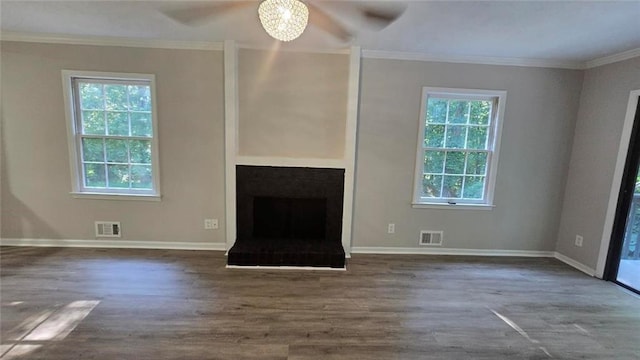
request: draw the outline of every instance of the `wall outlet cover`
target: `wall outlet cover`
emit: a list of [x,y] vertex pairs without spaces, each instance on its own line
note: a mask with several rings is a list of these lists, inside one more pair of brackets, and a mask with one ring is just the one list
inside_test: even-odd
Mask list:
[[576,235],[575,242],[575,246],[582,247],[583,245],[583,236],[579,235]]

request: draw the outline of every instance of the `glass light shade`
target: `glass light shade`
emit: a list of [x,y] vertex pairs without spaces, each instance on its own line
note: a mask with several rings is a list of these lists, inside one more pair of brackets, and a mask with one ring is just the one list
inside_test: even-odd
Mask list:
[[299,0],[264,0],[259,7],[258,12],[261,23],[266,32],[275,39],[282,41],[290,41],[295,39],[300,36],[305,29],[308,21],[309,12],[307,6]]

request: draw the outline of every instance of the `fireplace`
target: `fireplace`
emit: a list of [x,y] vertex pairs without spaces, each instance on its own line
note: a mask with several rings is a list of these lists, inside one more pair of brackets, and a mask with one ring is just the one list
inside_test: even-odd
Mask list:
[[344,169],[252,166],[236,166],[237,238],[233,247],[229,250],[228,265],[261,266],[306,266],[343,268],[345,263],[345,254],[341,243],[343,198],[344,194]]

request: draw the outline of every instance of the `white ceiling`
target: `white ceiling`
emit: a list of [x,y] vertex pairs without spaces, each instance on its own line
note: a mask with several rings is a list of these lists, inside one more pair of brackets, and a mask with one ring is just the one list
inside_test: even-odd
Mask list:
[[[310,26],[301,37],[285,45],[292,48],[315,49],[332,49],[359,44],[363,49],[417,53],[441,57],[478,57],[536,59],[559,61],[583,62],[634,49],[640,48],[640,1],[403,1],[407,6],[405,13],[395,22],[381,31],[375,31],[366,25],[354,10],[354,1],[333,1],[311,0],[319,7],[332,14],[357,35],[348,43],[341,42],[319,29]],[[274,41],[262,30],[257,17],[257,6],[233,11],[208,23],[195,27],[180,24],[165,16],[160,10],[179,6],[200,5],[204,2],[173,1],[22,1],[0,0],[1,17],[0,28],[3,32],[11,32],[83,36],[100,36],[145,39],[193,41],[212,41],[235,40],[244,45],[262,47],[270,46]],[[369,1],[365,4],[377,4]]]

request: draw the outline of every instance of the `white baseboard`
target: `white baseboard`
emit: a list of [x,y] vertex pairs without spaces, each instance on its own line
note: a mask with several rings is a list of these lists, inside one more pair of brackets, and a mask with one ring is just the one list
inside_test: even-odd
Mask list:
[[2,238],[0,241],[0,246],[22,246],[45,247],[70,247],[93,248],[124,248],[147,249],[161,249],[184,250],[201,250],[226,251],[226,243],[220,243],[177,242],[141,241],[119,240],[88,240],[66,239],[36,239],[14,238]]
[[[103,248],[163,249],[184,250],[226,251],[226,243],[169,242],[117,240],[88,240],[66,239],[39,239],[17,238],[1,238],[0,246],[62,247]],[[553,257],[574,268],[590,276],[595,276],[595,270],[581,263],[558,252],[552,251],[517,250],[469,249],[441,248],[412,248],[390,247],[353,247],[346,257],[351,258],[350,254],[370,254],[437,255],[484,256],[534,257]],[[266,267],[258,267],[264,269]]]
[[558,252],[555,252],[555,258],[572,267],[590,276],[594,277],[596,272],[595,273],[595,269],[593,269],[577,261],[562,254]]
[[472,256],[498,256],[521,257],[553,257],[570,266],[590,276],[595,276],[595,270],[583,264],[560,253],[553,251],[514,250],[473,249],[437,248],[411,248],[389,247],[354,247],[350,250],[352,254],[384,254],[427,255],[449,255]]
[[467,249],[445,248],[411,248],[389,247],[354,247],[350,250],[352,254],[394,254],[439,255],[451,255],[474,256],[500,256],[523,257],[554,257],[556,252],[550,251],[518,250],[505,250],[483,249]]

